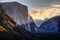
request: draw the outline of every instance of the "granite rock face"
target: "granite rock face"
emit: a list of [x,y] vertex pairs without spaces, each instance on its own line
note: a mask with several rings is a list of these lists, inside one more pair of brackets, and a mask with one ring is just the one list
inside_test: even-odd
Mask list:
[[1,4],[4,9],[5,9],[5,13],[11,17],[12,19],[13,17],[13,19],[17,24],[22,25],[26,23],[27,23],[28,13],[28,11],[27,6],[25,6],[19,3],[15,2],[7,2],[5,3],[0,3],[0,6]]
[[[7,2],[5,3],[0,3],[1,6],[5,9],[5,13],[13,19],[16,23],[24,28],[29,31],[30,30],[32,30],[32,31],[29,32],[33,32],[34,29],[35,30],[36,27],[32,27],[37,25],[34,24],[34,22],[32,17],[28,15],[28,11],[27,6],[25,6],[19,3],[15,2]],[[32,24],[33,22],[33,25],[30,24]],[[29,20],[28,18],[29,16]],[[29,23],[29,27],[28,25]],[[32,21],[32,22],[31,23],[31,21]]]
[[32,34],[28,31],[19,25],[10,17],[6,14],[4,9],[0,4],[0,39],[5,40],[27,40],[28,39],[29,40],[34,39],[33,36],[33,34]]

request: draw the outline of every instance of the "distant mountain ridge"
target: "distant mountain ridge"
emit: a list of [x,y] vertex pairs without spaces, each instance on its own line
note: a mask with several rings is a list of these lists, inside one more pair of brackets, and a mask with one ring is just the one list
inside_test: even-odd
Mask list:
[[55,33],[60,33],[59,29],[60,31],[60,15],[58,16],[52,17],[52,18],[48,20],[41,24],[41,26],[39,28],[39,32],[44,32]]
[[[29,15],[32,17],[36,25],[36,26],[41,27],[37,25],[39,23],[41,22],[36,21],[38,22],[35,21],[36,20],[42,20],[41,23],[40,25],[45,21],[53,17],[56,16],[60,15],[60,8],[49,8],[45,9],[34,9],[29,11]],[[44,21],[43,21],[43,20],[44,20]]]

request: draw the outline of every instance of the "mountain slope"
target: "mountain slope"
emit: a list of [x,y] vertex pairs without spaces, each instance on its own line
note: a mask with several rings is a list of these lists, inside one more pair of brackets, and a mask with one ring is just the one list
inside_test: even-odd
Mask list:
[[[10,40],[15,40],[13,39],[18,40],[24,40],[28,39],[29,40],[33,38],[34,39],[32,34],[28,31],[22,27],[17,24],[16,25],[16,21],[15,23],[14,20],[6,14],[5,15],[4,9],[0,4],[0,39],[2,39],[7,40],[5,39]],[[29,35],[29,36],[28,37],[28,35]]]
[[[59,26],[60,28],[59,24],[60,26],[59,21],[60,23],[60,16],[54,16],[56,17],[52,17],[52,18],[48,20],[43,23],[42,24],[39,29],[40,32],[44,32],[54,33],[58,33],[60,29]],[[40,31],[40,30],[41,30],[42,31]]]
[[21,4],[17,2],[3,2],[5,3],[0,3],[0,6],[1,4],[4,9],[5,9],[5,13],[11,17],[12,19],[13,17],[13,19],[17,24],[22,25],[26,23],[27,23],[28,13],[28,11],[27,6]]

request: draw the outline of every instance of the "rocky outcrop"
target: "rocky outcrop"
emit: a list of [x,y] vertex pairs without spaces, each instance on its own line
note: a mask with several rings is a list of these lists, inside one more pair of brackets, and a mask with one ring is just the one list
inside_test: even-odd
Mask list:
[[[4,9],[0,4],[0,39],[7,40],[24,40],[28,39],[29,40],[34,39],[32,34],[28,31],[22,27],[17,24],[13,19],[6,14]],[[28,37],[28,35],[29,35],[29,36]]]
[[7,2],[3,3],[0,3],[0,6],[1,4],[4,9],[5,9],[5,13],[11,17],[12,19],[13,17],[13,19],[17,24],[22,25],[26,23],[27,23],[28,13],[28,11],[27,6],[25,6],[17,2]]

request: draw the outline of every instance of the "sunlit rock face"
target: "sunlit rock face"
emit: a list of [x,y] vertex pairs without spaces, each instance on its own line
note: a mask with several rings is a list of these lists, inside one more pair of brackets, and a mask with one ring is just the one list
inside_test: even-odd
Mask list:
[[30,17],[31,15],[34,21],[37,26],[37,27],[41,27],[39,26],[45,21],[55,16],[60,15],[60,8],[49,8],[45,9],[36,9],[29,11]]
[[[5,11],[4,8],[0,5],[0,38],[7,39],[7,37],[8,37],[8,40],[10,38],[11,39],[12,36],[13,36],[13,33],[15,37],[15,34],[14,33],[17,33],[13,30],[13,28],[17,27],[17,24],[13,21],[13,19],[11,18],[8,15],[5,14]],[[10,36],[10,35],[12,35]],[[9,36],[9,37],[8,37]],[[17,37],[17,36],[16,37]]]
[[27,6],[25,6],[19,3],[15,2],[7,2],[5,3],[0,3],[3,7],[5,9],[5,13],[10,16],[10,17],[14,19],[14,20],[17,24],[22,25],[26,23],[27,23],[28,13],[28,11]]

